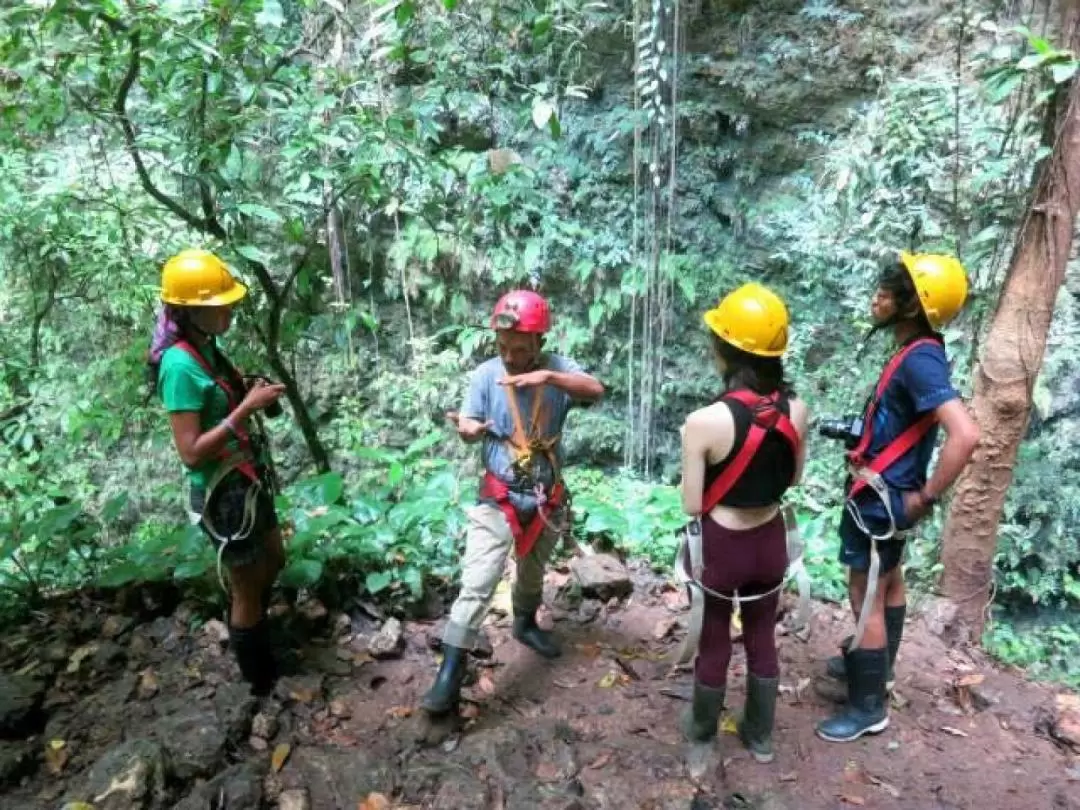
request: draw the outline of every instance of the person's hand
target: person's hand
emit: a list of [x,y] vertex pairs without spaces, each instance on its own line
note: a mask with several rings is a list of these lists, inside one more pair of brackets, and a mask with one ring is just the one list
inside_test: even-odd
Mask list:
[[916,524],[932,511],[933,505],[923,494],[921,491],[915,490],[904,492],[902,497],[904,506],[905,515],[908,523],[912,526]]
[[461,438],[467,442],[472,442],[482,438],[487,431],[494,426],[494,422],[490,420],[484,421],[475,420],[468,417],[462,416],[457,412],[448,412],[446,415],[447,419],[454,422],[458,433]]
[[523,374],[506,376],[499,380],[499,384],[505,386],[512,386],[518,388],[527,388],[543,386],[549,383],[552,375],[550,370],[545,369],[541,369]]
[[239,409],[242,416],[264,409],[278,400],[285,390],[285,385],[277,383],[269,383],[263,380],[255,380],[241,403]]

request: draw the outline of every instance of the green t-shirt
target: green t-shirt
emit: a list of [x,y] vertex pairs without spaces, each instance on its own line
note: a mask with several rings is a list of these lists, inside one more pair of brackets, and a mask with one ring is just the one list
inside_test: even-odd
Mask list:
[[[159,369],[158,385],[160,394],[166,410],[170,412],[198,412],[200,416],[200,426],[203,433],[217,426],[229,413],[228,400],[224,391],[193,357],[181,348],[172,346],[163,353]],[[193,468],[187,468],[191,487],[204,488],[219,466],[219,460],[213,459]],[[213,368],[214,356],[209,347],[202,347],[198,350]],[[230,436],[227,447],[231,451],[239,451],[239,444],[234,435]]]

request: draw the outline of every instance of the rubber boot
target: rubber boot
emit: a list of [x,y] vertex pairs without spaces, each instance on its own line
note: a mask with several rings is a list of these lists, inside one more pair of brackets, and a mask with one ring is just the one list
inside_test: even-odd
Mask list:
[[848,702],[839,713],[819,723],[816,728],[817,734],[823,739],[834,742],[850,742],[866,734],[877,734],[889,726],[885,685],[888,657],[887,648],[861,649],[845,651],[845,663],[848,676]]
[[243,678],[251,685],[253,694],[263,696],[271,692],[278,676],[277,667],[269,637],[266,622],[265,618],[251,628],[230,628],[230,642]]
[[690,742],[706,742],[712,740],[717,736],[720,717],[724,707],[726,687],[709,687],[694,680],[691,706],[683,715],[683,731]]
[[515,615],[512,633],[515,639],[544,657],[550,659],[558,658],[561,654],[561,649],[551,633],[544,631],[537,625],[535,617],[535,610]]
[[774,756],[771,743],[771,738],[774,721],[779,682],[779,678],[760,678],[748,673],[746,687],[746,700],[743,718],[737,723],[737,729],[740,739],[756,761],[765,764],[773,761]]
[[[889,667],[886,682],[886,690],[891,692],[895,683],[895,663],[903,636],[906,613],[906,605],[885,608],[885,621],[889,659]],[[846,680],[845,658],[841,655],[829,658],[826,665],[828,675],[838,680]],[[842,650],[847,651],[854,636],[849,636],[840,643]]]
[[443,660],[434,683],[421,702],[421,708],[432,714],[440,714],[448,712],[457,705],[460,695],[460,690],[465,673],[467,653],[466,649],[443,644]]

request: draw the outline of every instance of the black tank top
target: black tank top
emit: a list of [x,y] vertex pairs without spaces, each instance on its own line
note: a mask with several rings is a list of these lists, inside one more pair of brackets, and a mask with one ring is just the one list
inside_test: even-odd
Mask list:
[[[790,445],[778,431],[773,430],[768,432],[747,468],[732,487],[721,500],[719,504],[736,508],[751,508],[767,506],[778,502],[785,491],[790,487],[796,464],[796,457]],[[720,462],[706,467],[704,485],[705,492],[733,460],[746,440],[752,420],[751,410],[741,403],[729,399],[723,400],[732,412],[735,426],[735,441],[729,454]],[[776,408],[782,413],[790,417],[790,403],[786,397],[780,397]]]

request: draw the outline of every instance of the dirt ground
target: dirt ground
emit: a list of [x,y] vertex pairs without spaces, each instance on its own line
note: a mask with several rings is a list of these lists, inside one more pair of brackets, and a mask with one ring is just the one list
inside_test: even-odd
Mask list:
[[[201,622],[189,606],[158,603],[144,593],[137,609],[87,597],[56,608],[0,639],[0,750],[0,808],[76,810],[376,810],[392,808],[606,810],[909,808],[996,808],[1080,810],[1080,700],[992,665],[979,654],[950,648],[933,633],[934,617],[912,612],[898,666],[890,727],[882,734],[843,746],[817,740],[813,724],[834,706],[818,689],[823,662],[851,627],[842,607],[815,602],[808,640],[795,637],[785,617],[778,623],[782,668],[773,764],[761,766],[749,758],[725,721],[712,768],[698,781],[691,780],[676,723],[689,692],[691,673],[669,665],[686,620],[685,595],[643,567],[631,567],[632,594],[601,600],[574,593],[568,569],[550,572],[547,615],[565,647],[562,659],[546,662],[510,639],[507,592],[501,588],[486,631],[491,648],[474,658],[459,715],[433,722],[415,707],[436,672],[439,621],[389,621],[371,604],[336,613],[313,600],[272,610],[296,649],[291,671],[270,698],[255,700],[239,681],[220,621]],[[732,718],[742,705],[743,651],[737,644],[727,699]]]

